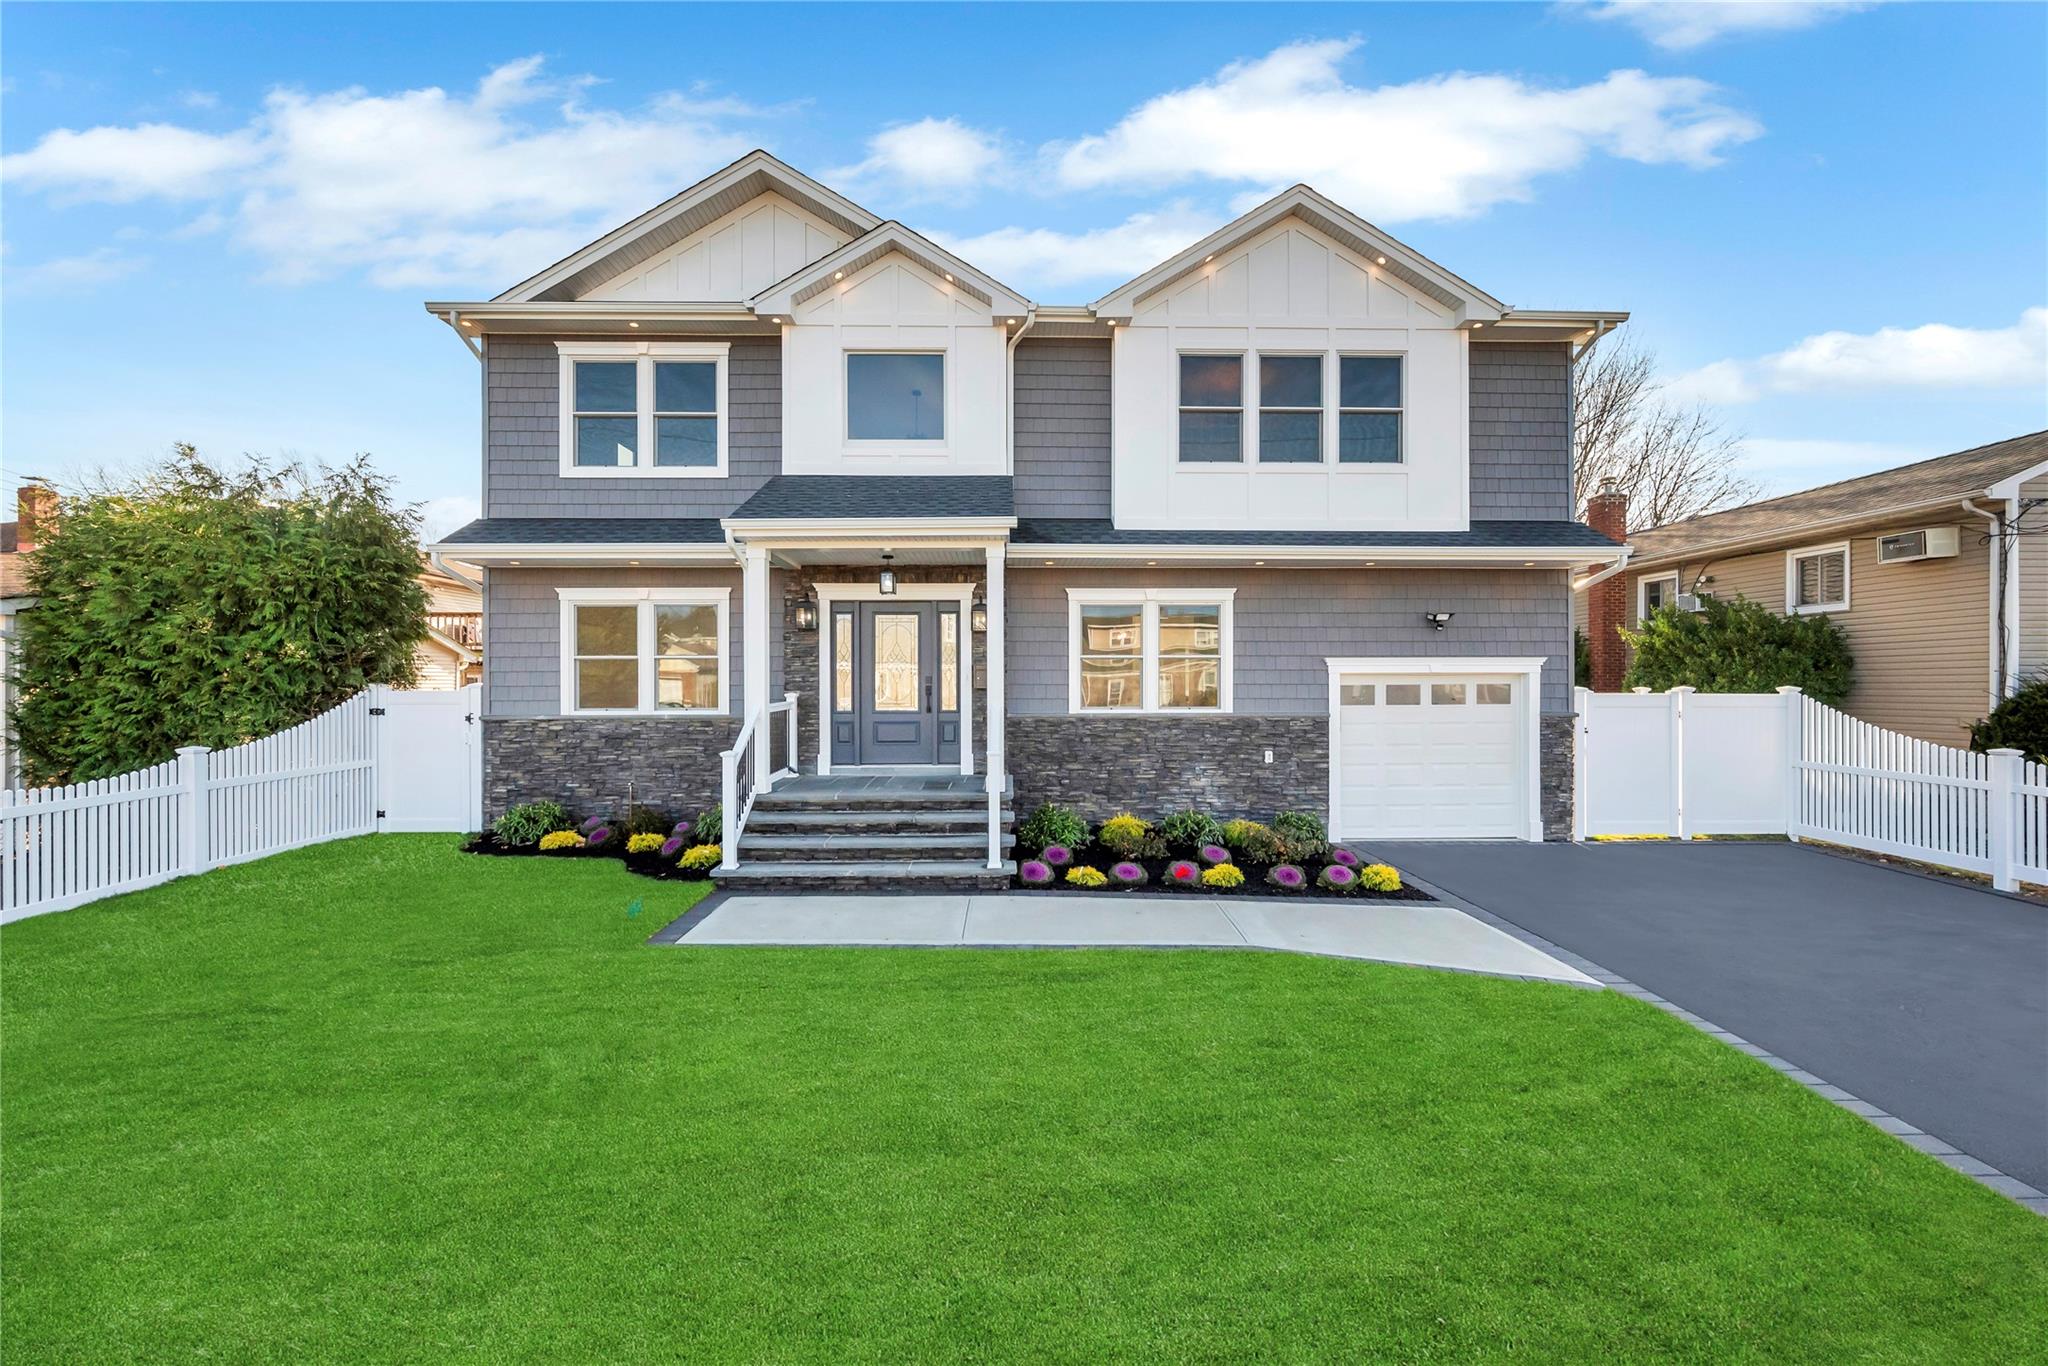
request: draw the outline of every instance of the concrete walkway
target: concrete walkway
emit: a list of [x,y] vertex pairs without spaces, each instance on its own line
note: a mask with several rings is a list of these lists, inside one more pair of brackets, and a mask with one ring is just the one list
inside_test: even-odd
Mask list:
[[1274,899],[1154,898],[1117,894],[1062,893],[1055,895],[800,896],[730,895],[673,941],[686,946],[724,945],[1257,948],[1596,986],[1593,979],[1533,947],[1450,906],[1395,902],[1336,904]]

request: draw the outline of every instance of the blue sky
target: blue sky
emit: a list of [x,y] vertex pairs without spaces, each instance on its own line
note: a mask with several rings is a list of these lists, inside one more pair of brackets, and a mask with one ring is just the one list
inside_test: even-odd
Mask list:
[[1670,6],[1596,2],[1582,5],[991,7],[4,5],[0,69],[0,461],[6,481],[140,466],[185,439],[208,451],[337,460],[367,450],[442,530],[473,506],[479,465],[476,363],[420,301],[488,297],[756,144],[943,241],[1041,302],[1086,302],[1286,183],[1305,179],[1504,300],[1526,307],[1625,308],[1677,394],[1712,402],[1758,478],[1776,492],[2048,427],[2048,6],[1782,4]]

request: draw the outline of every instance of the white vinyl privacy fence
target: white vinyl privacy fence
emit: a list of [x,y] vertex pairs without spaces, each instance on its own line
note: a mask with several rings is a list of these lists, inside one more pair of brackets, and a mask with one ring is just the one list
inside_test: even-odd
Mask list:
[[1869,724],[1787,688],[1771,694],[1704,694],[1681,687],[1662,694],[1577,692],[1576,836],[1770,834],[1824,841],[1988,875],[1999,889],[2010,890],[2020,880],[2048,883],[2048,770],[2011,749],[1977,753],[1910,737]]
[[411,692],[375,687],[294,728],[229,749],[183,748],[174,760],[119,776],[61,787],[0,790],[0,921],[69,908],[178,877],[332,839],[383,831],[459,831],[477,828],[481,816],[480,745],[477,740],[478,686],[453,691]]

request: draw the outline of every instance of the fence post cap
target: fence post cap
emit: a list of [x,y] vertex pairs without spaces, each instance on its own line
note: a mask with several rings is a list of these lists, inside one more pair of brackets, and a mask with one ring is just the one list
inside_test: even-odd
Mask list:
[[1698,690],[1692,685],[1678,685],[1667,689],[1667,692],[1673,694],[1690,694],[1694,693]]
[[211,752],[211,747],[203,745],[177,747],[176,753],[182,756],[188,754],[203,755]]
[[1803,690],[1797,685],[1780,685],[1775,688],[1776,692],[1782,695],[1800,694]]
[[1986,751],[1990,755],[1996,757],[2024,757],[2024,751],[2015,748],[2001,747]]
[[1639,686],[1629,690],[1636,695],[1646,695],[1650,694],[1652,690],[1645,686]]

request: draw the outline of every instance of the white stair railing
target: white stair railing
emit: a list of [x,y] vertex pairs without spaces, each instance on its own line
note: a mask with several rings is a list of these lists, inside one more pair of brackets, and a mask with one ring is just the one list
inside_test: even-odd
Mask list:
[[[739,867],[739,843],[758,792],[771,790],[777,780],[795,773],[797,746],[797,696],[791,692],[765,709],[765,714],[748,715],[732,747],[721,754],[721,871],[730,871]],[[757,731],[766,731],[779,713],[785,717],[785,748],[783,765],[763,774],[755,772],[754,739]]]

